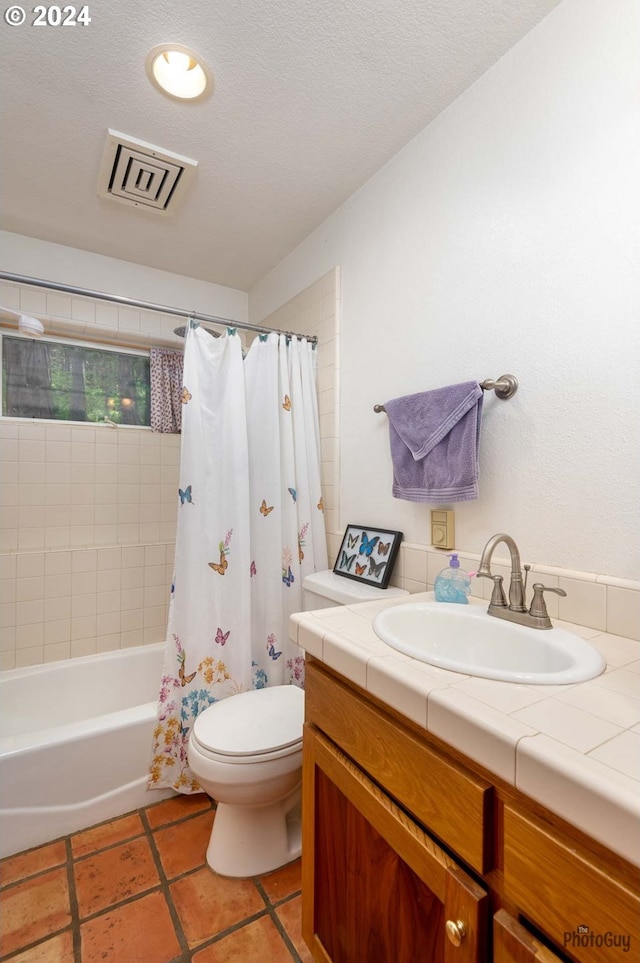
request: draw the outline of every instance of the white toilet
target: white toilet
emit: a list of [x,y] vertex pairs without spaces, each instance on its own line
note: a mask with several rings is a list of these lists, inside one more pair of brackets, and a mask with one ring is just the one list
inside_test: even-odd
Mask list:
[[[189,765],[201,786],[218,804],[206,856],[209,866],[219,874],[231,877],[248,877],[266,874],[297,858],[301,850],[300,812],[304,692],[293,684],[247,691],[213,704],[197,717],[190,736],[188,750]],[[408,594],[403,590],[391,588],[383,590],[337,576],[330,570],[309,575],[303,582],[303,607],[304,611]]]

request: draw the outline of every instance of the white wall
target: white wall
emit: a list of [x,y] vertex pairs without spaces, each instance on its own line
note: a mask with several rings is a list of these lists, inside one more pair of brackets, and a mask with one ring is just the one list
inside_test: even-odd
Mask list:
[[239,290],[80,250],[0,230],[0,269],[4,271],[134,299],[222,317],[243,322],[247,320],[247,294]]
[[639,281],[640,179],[639,81],[640,7],[635,0],[565,0],[250,292],[250,316],[255,322],[338,263],[341,267],[342,286],[340,490],[341,526],[353,521],[404,530],[407,542],[429,543],[429,507],[393,499],[386,418],[371,411],[375,402],[455,382],[514,373],[522,386],[513,401],[501,402],[491,393],[485,396],[479,500],[455,505],[457,546],[476,553],[492,533],[505,530],[517,539],[524,560],[625,578],[638,578],[640,355]]

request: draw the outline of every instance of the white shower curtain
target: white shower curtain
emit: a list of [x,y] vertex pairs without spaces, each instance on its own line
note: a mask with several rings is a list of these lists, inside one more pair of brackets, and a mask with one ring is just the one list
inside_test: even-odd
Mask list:
[[319,430],[315,382],[316,356],[311,343],[274,333],[256,338],[244,361],[240,340],[232,329],[216,340],[202,328],[190,327],[185,346],[182,433],[176,549],[166,651],[149,775],[149,788],[171,787],[185,793],[201,790],[187,765],[187,742],[197,713],[216,701],[247,689],[289,683],[303,685],[303,662],[298,649],[288,641],[288,616],[301,608],[301,585],[305,574],[328,567],[320,481]]

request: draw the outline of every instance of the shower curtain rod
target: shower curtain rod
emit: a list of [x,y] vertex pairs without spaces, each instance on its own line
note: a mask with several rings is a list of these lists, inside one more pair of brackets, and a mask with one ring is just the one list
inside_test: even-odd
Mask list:
[[306,339],[313,344],[317,344],[316,336],[310,336],[274,329],[221,317],[208,315],[198,312],[109,294],[97,291],[12,273],[0,271],[0,279],[16,283],[41,287],[83,297],[114,302],[122,305],[160,313],[171,314],[188,320],[192,319],[204,323],[220,325],[267,334],[271,333],[284,334],[290,337]]

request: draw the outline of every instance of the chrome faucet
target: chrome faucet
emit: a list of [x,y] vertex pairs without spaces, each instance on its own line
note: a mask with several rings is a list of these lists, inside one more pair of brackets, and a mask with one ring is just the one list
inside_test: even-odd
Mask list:
[[[533,584],[534,594],[529,611],[525,604],[526,579],[530,566],[524,566],[526,574],[524,584],[518,547],[512,537],[502,532],[490,537],[483,550],[477,576],[491,578],[494,583],[491,599],[487,610],[490,615],[534,628],[545,629],[553,628],[543,595],[544,591],[550,591],[565,597],[567,592],[561,589],[547,587],[540,583]],[[506,544],[510,554],[511,568],[508,605],[503,588],[503,576],[491,574],[490,565],[495,548],[502,542]]]

